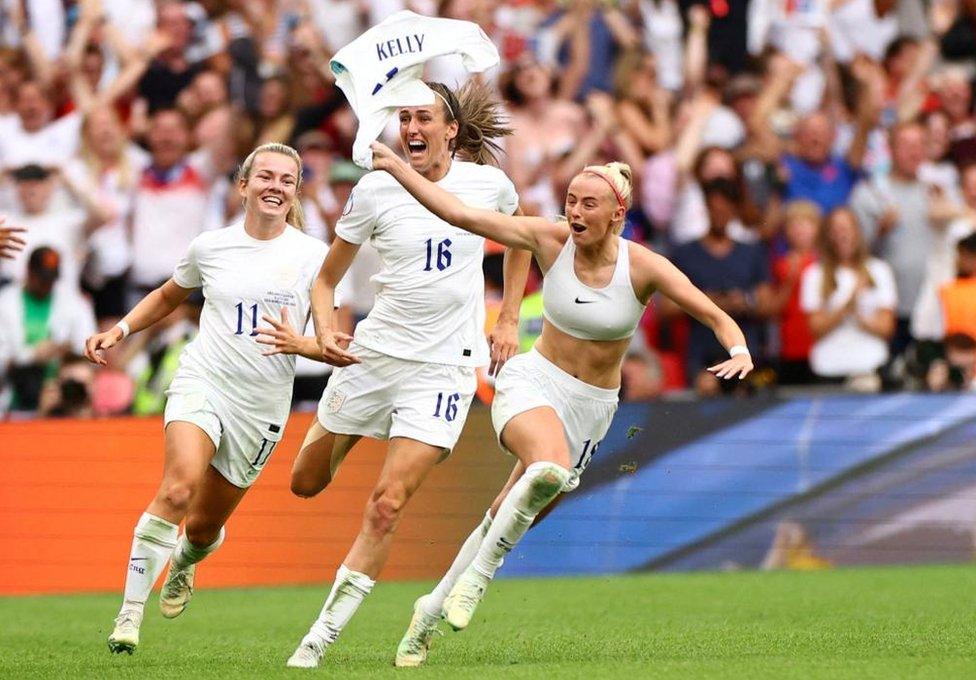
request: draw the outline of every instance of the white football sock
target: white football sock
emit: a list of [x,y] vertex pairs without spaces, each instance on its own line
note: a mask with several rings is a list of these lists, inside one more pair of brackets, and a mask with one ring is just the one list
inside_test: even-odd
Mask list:
[[321,612],[303,641],[313,641],[323,648],[333,643],[376,582],[363,573],[351,571],[342,564],[337,571],[335,582]]
[[176,544],[179,526],[149,513],[143,513],[136,526],[129,559],[124,591],[123,610],[128,609],[141,612],[155,583],[171,555]]
[[571,476],[570,471],[554,463],[546,462],[536,462],[527,467],[524,474],[512,488],[501,505],[472,563],[474,569],[489,579],[493,578],[495,571],[500,567],[505,555],[510,552],[527,531],[535,518],[562,490]]
[[492,524],[492,519],[488,510],[482,521],[464,542],[451,566],[431,593],[427,595],[423,602],[422,609],[428,615],[439,619],[442,615],[444,601],[457,580],[474,559],[480,547]]
[[174,567],[181,570],[191,565],[199,562],[219,548],[225,540],[225,529],[222,527],[216,540],[211,544],[207,546],[199,547],[190,542],[187,538],[185,533],[180,536],[172,555],[171,562]]

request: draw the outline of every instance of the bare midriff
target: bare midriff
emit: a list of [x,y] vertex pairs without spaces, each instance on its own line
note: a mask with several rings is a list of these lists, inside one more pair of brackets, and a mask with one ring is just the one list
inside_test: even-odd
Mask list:
[[535,344],[535,349],[544,357],[560,369],[587,384],[604,389],[616,389],[620,387],[622,361],[630,344],[630,338],[606,341],[586,340],[574,337],[560,330],[544,319],[542,334]]

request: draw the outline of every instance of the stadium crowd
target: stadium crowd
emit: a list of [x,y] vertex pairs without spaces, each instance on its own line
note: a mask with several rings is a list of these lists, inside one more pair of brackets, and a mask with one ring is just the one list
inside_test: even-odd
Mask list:
[[[529,214],[557,217],[568,181],[585,165],[620,160],[632,165],[639,191],[624,234],[667,255],[743,327],[760,368],[739,393],[783,385],[828,383],[858,390],[976,390],[976,117],[972,100],[976,60],[976,3],[972,0],[506,0],[5,0],[0,5],[0,210],[5,227],[24,227],[25,249],[0,265],[0,413],[78,416],[161,412],[181,348],[192,338],[201,300],[192,298],[174,315],[110,351],[108,366],[97,369],[77,357],[87,335],[112,325],[137,299],[169,277],[193,236],[235,220],[242,210],[232,177],[241,158],[258,144],[277,140],[297,147],[305,164],[303,199],[309,233],[328,242],[350,191],[364,172],[349,161],[357,121],[330,74],[329,55],[398,9],[478,22],[497,45],[503,62],[485,75],[509,110],[512,129],[503,165]],[[705,369],[724,354],[708,329],[663,303],[651,306],[624,364],[624,398],[641,399],[688,387],[709,396],[723,389]],[[364,247],[344,284],[342,316],[349,331],[371,308],[377,257]],[[301,359],[295,401],[318,400],[329,368]],[[542,306],[535,275],[522,305],[523,349],[541,330]],[[485,260],[489,311],[501,304],[501,248],[489,246]],[[458,59],[440,58],[428,64],[428,79],[454,86],[467,76]]]

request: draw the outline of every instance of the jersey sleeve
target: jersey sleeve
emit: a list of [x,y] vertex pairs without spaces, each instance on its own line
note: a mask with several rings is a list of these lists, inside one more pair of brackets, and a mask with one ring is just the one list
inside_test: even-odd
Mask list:
[[499,192],[497,204],[498,211],[508,215],[513,215],[518,208],[519,202],[519,196],[512,181],[502,173],[499,184]]
[[360,245],[369,239],[375,228],[377,214],[375,196],[373,190],[361,181],[353,189],[345,205],[341,216],[336,225],[335,232],[337,236],[350,243]]
[[175,268],[174,273],[172,278],[176,284],[183,288],[191,289],[202,287],[202,280],[198,262],[199,238],[192,240],[186,252]]

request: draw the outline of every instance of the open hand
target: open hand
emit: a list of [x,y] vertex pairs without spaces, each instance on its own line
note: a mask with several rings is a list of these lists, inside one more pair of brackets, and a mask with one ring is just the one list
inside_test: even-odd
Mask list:
[[754,368],[751,356],[748,354],[739,354],[731,358],[716,365],[706,368],[709,372],[713,373],[716,377],[724,379],[731,379],[737,376],[740,380],[746,377]]
[[303,336],[298,334],[289,321],[287,307],[282,307],[280,322],[267,315],[262,315],[262,320],[270,325],[269,327],[256,328],[256,342],[272,347],[261,353],[265,356],[270,356],[278,354],[292,355],[301,353],[301,344]]

